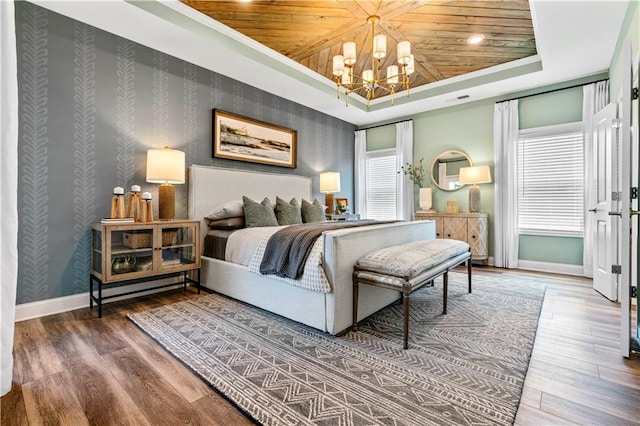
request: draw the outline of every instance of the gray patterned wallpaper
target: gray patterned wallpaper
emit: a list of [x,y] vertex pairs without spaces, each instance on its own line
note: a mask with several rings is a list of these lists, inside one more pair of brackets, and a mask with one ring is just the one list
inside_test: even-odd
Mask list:
[[[187,163],[314,176],[314,191],[319,198],[318,173],[327,170],[340,171],[343,191],[337,195],[353,199],[353,125],[130,41],[62,16],[27,2],[16,2],[16,18],[20,107],[19,176],[19,279],[17,300],[18,304],[87,292],[90,263],[90,224],[109,214],[112,187],[138,185],[157,196],[157,185],[145,183],[146,149],[165,145],[185,151]],[[298,168],[291,169],[212,158],[211,135],[211,109],[217,108],[298,130]],[[186,217],[187,185],[178,185],[176,216]]]

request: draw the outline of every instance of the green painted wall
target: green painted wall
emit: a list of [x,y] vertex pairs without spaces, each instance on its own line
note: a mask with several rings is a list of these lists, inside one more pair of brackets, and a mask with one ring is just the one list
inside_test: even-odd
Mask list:
[[520,129],[526,129],[565,123],[582,121],[582,108],[583,90],[581,86],[556,92],[543,94],[522,99],[519,103],[519,113]]
[[555,237],[528,235],[521,235],[519,238],[519,259],[524,260],[553,263],[576,265],[582,265],[583,247],[583,239],[570,237]]
[[[422,113],[413,117],[414,123],[414,162],[424,157],[424,162],[430,168],[435,158],[444,151],[457,150],[464,152],[470,157],[474,165],[489,165],[493,171],[493,116],[494,100],[485,100],[439,110]],[[433,209],[440,211],[445,211],[446,202],[453,199],[457,202],[461,212],[468,212],[468,188],[464,187],[455,191],[443,191],[431,183],[433,191]],[[493,215],[494,193],[492,184],[480,184],[481,194],[481,211],[489,214],[490,229],[489,234],[489,253],[493,253],[493,233],[494,226]]]
[[367,130],[367,151],[371,151],[383,149],[395,148],[396,144],[396,129],[395,125],[388,125]]

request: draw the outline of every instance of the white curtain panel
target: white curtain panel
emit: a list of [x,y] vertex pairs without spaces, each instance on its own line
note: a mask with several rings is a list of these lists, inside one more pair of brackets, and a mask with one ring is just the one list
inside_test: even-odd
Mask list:
[[0,1],[0,44],[1,48],[0,83],[0,133],[1,137],[0,150],[0,271],[0,321],[1,333],[0,340],[1,360],[0,395],[4,395],[11,390],[13,359],[12,352],[13,344],[18,262],[17,257],[17,241],[18,219],[17,203],[18,157],[18,96],[16,40],[13,1]]
[[519,131],[518,108],[518,99],[494,104],[494,115],[495,197],[495,223],[494,260],[495,266],[506,268],[518,268],[518,261],[519,237],[518,233],[517,178],[517,143]]
[[[396,152],[397,170],[402,170],[402,167],[407,163],[413,164],[413,121],[404,121],[396,124]],[[397,190],[396,194],[397,214],[397,219],[409,221],[413,219],[414,213],[414,197],[413,184],[407,175],[403,173],[397,173]]]
[[355,135],[354,170],[355,180],[355,213],[358,213],[362,219],[367,218],[366,199],[366,143],[367,137],[366,130],[356,130]]
[[595,224],[595,215],[587,211],[595,205],[595,175],[593,135],[593,116],[609,103],[609,81],[605,80],[583,86],[583,105],[582,114],[583,120],[585,163],[584,166],[584,227],[583,250],[583,276],[593,278],[593,259]]

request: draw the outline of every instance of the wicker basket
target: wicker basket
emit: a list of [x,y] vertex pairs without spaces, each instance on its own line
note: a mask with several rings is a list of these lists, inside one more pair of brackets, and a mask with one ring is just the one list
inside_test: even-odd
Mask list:
[[179,244],[181,244],[181,238],[179,238],[177,234],[178,234],[177,230],[164,230],[162,233],[162,245],[165,246],[169,246]]
[[141,248],[152,248],[152,232],[123,232],[123,244],[127,247],[134,249]]
[[[143,248],[152,248],[152,232],[123,232],[123,243],[126,247],[134,249]],[[162,233],[162,246],[169,246],[179,244],[182,242],[177,230],[164,230]]]

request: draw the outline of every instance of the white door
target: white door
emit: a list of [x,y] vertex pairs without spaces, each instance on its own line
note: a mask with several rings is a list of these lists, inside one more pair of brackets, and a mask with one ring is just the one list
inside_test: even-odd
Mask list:
[[595,214],[595,233],[593,259],[593,285],[594,289],[609,299],[615,301],[617,300],[617,275],[612,273],[612,266],[617,260],[617,233],[618,217],[610,216],[609,212],[617,211],[617,202],[612,195],[617,187],[617,162],[615,156],[615,131],[613,127],[616,114],[616,104],[610,103],[595,115],[593,121],[594,129],[593,134],[595,193],[595,206],[589,211]]

